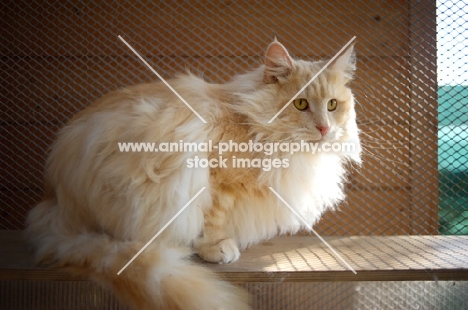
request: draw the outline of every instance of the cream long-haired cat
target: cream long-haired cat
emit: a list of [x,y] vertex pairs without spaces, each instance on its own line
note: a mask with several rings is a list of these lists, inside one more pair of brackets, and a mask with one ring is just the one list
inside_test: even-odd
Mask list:
[[[323,213],[344,199],[343,184],[346,162],[360,162],[360,150],[353,95],[348,86],[355,69],[355,59],[352,47],[346,50],[325,70],[272,122],[268,122],[326,63],[293,60],[283,45],[275,40],[267,49],[264,64],[252,72],[235,77],[231,82],[220,85],[207,83],[192,75],[182,75],[168,82],[208,123],[203,122],[162,83],[133,86],[109,93],[78,114],[60,131],[48,157],[45,173],[45,197],[29,214],[27,236],[35,247],[38,262],[70,269],[89,276],[110,287],[121,300],[135,309],[222,309],[237,310],[249,308],[248,298],[242,290],[220,280],[208,270],[189,261],[189,257],[194,252],[208,262],[226,263],[237,261],[243,248],[280,234],[294,233],[303,228],[300,220],[268,188],[273,188],[311,225],[317,222]],[[270,153],[232,149],[222,154],[226,165],[212,168],[195,167],[193,159],[219,159],[219,150],[214,148],[210,151],[193,149],[189,152],[124,152],[119,149],[119,142],[177,143],[186,142],[205,143],[210,140],[215,144],[232,141],[238,143],[311,143],[354,142],[355,152],[283,152],[277,149]],[[118,276],[118,271],[204,187],[202,193]],[[233,167],[233,161],[236,157],[268,164],[265,159],[278,159],[272,167]]]

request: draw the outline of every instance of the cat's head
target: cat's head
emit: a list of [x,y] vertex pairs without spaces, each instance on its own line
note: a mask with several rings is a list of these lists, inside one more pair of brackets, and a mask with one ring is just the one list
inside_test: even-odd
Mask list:
[[[243,113],[250,119],[249,123],[253,124],[252,129],[258,134],[270,140],[279,141],[296,141],[301,140],[309,142],[356,142],[360,152],[354,97],[348,83],[352,80],[356,66],[355,56],[352,45],[342,53],[299,94],[295,98],[273,121],[269,122],[320,70],[328,61],[313,62],[293,59],[283,45],[276,40],[268,46],[265,55],[265,63],[257,72],[257,79],[255,88],[243,96],[247,103],[243,107]],[[359,160],[359,154],[354,160]]]

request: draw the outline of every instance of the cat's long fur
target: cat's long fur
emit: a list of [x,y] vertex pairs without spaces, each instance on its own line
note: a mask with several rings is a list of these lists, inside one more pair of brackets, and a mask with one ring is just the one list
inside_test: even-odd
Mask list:
[[[265,65],[224,85],[209,84],[190,74],[168,81],[208,123],[205,124],[162,83],[139,85],[109,93],[77,115],[60,131],[47,160],[45,176],[45,199],[29,213],[27,235],[36,248],[38,261],[72,269],[77,272],[89,275],[111,287],[118,297],[136,309],[249,309],[246,294],[231,285],[219,280],[207,269],[193,264],[187,258],[193,249],[208,261],[229,262],[238,259],[240,249],[283,233],[295,233],[302,227],[300,222],[267,187],[272,187],[300,214],[312,224],[316,223],[325,210],[333,207],[344,198],[343,189],[344,165],[348,160],[359,161],[359,144],[352,92],[346,85],[352,78],[354,63],[352,48],[345,52],[298,97],[308,99],[311,108],[306,112],[299,111],[291,104],[269,125],[269,120],[325,63],[293,60],[279,42],[273,42],[267,50]],[[289,167],[267,171],[260,169],[215,168],[211,169],[187,168],[187,158],[218,158],[217,151],[210,153],[119,152],[118,142],[181,142],[255,141],[262,142],[307,141],[354,142],[358,147],[354,153],[276,154],[270,156],[289,160]],[[118,276],[119,270],[203,187],[207,188],[148,248]],[[222,154],[230,160],[231,156],[258,158],[271,157],[260,153],[232,153]],[[337,111],[329,112],[322,107],[332,98],[338,99]],[[331,128],[323,138],[316,126],[326,124]]]

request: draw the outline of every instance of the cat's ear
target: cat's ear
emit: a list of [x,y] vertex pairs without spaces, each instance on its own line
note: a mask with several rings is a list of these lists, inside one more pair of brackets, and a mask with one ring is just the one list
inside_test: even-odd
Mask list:
[[356,68],[356,56],[354,50],[354,45],[352,45],[349,47],[339,56],[330,64],[329,69],[332,70],[339,70],[347,72],[351,74],[353,74]]
[[279,42],[275,39],[276,40],[269,45],[265,54],[265,60],[264,83],[276,83],[279,77],[283,77],[288,75],[291,71],[294,65],[293,60],[284,46]]

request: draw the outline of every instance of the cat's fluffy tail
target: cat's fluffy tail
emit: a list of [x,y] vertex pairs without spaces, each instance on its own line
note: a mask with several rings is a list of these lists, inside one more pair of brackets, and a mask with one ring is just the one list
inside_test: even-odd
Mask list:
[[27,237],[36,248],[36,258],[40,263],[69,268],[74,272],[87,275],[110,287],[119,299],[136,309],[194,309],[207,310],[216,309],[233,310],[250,309],[247,300],[247,294],[240,289],[220,280],[216,279],[214,273],[203,267],[195,265],[186,259],[188,252],[181,249],[173,248],[161,245],[149,245],[120,275],[116,274],[145,244],[131,241],[126,242],[115,240],[103,234],[89,233],[83,233],[75,235],[66,234],[57,219],[57,208],[52,200],[44,200],[29,213],[28,220]]

